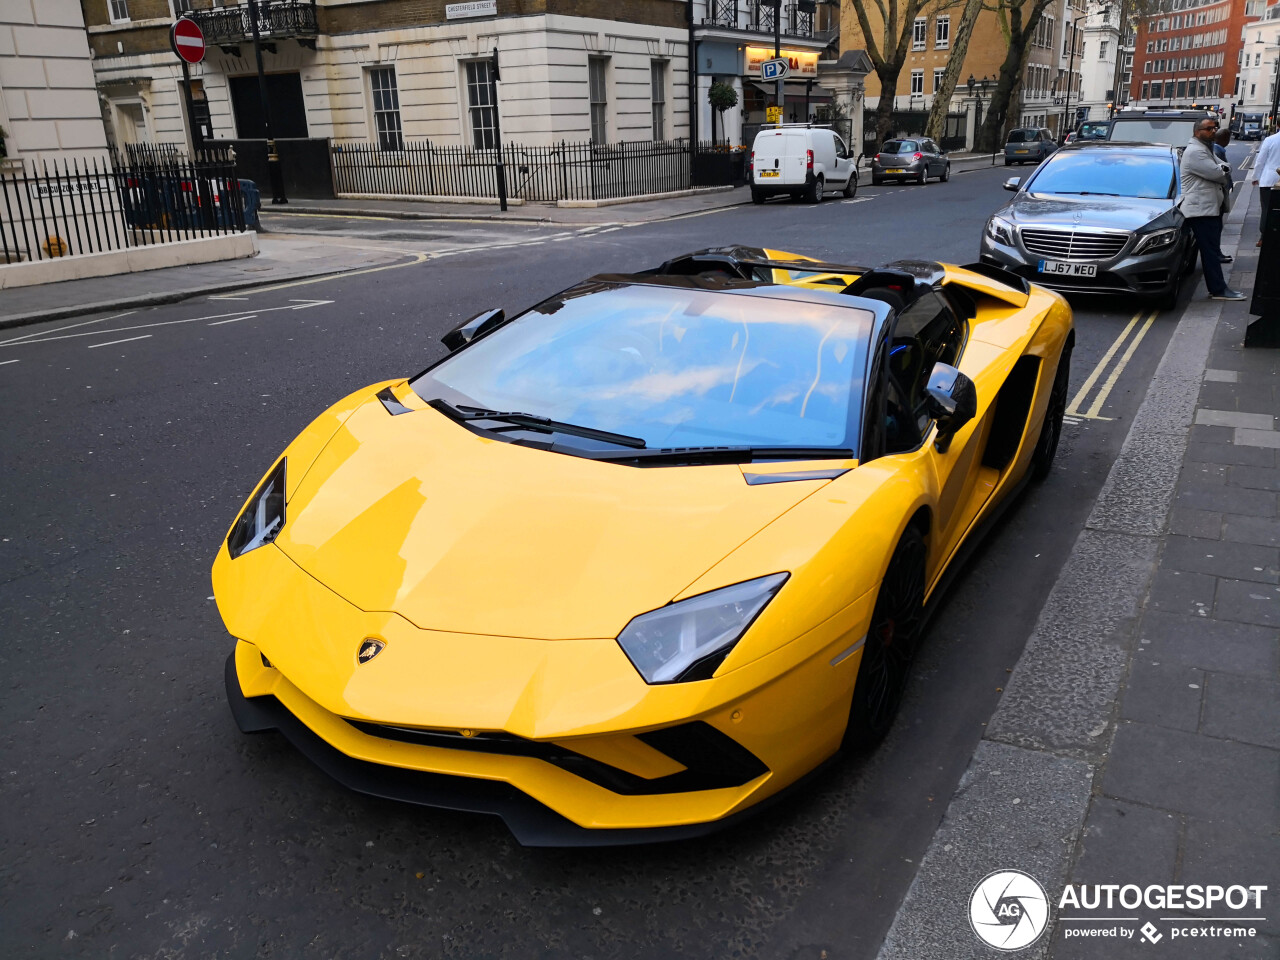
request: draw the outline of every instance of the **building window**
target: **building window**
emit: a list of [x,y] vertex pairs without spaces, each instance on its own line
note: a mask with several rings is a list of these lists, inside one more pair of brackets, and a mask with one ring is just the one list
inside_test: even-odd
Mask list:
[[1149,88],[1149,84],[1147,82],[1143,82],[1141,89],[1141,94],[1140,99],[1144,100],[1148,99]]
[[193,6],[192,0],[170,0],[170,5],[172,14],[175,19],[192,12]]
[[949,15],[937,17],[935,27],[935,49],[947,49],[949,45],[950,21]]
[[666,61],[651,61],[651,96],[652,140],[661,141],[665,139],[666,75]]
[[910,88],[911,95],[923,94],[923,70],[917,69],[911,71]]
[[606,59],[601,57],[591,57],[588,62],[589,74],[589,93],[591,140],[598,143],[608,143],[607,116]]
[[465,64],[468,99],[468,109],[473,146],[478,149],[491,149],[497,147],[495,107],[491,95],[491,60],[470,61]]
[[926,47],[927,25],[927,18],[915,18],[913,26],[913,50],[924,50]]
[[1162,81],[1156,81],[1152,83],[1151,92],[1151,98],[1158,100],[1163,96],[1163,85]]
[[1099,45],[1099,60],[1106,60],[1108,51],[1108,41],[1102,40]]
[[110,19],[112,23],[124,22],[128,22],[130,19],[128,8],[128,0],[108,0],[108,10]]
[[942,87],[945,74],[945,68],[935,68],[933,76],[933,91],[935,94],[939,93]]
[[381,150],[403,150],[402,130],[395,70],[392,66],[372,68],[369,73],[376,136]]

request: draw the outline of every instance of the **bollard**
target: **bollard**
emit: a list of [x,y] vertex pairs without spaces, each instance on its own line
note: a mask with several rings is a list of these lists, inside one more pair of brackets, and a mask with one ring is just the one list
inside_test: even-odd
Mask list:
[[1244,347],[1280,347],[1280,189],[1273,189],[1269,195],[1270,204],[1263,233],[1250,312],[1259,317],[1247,326],[1244,343]]

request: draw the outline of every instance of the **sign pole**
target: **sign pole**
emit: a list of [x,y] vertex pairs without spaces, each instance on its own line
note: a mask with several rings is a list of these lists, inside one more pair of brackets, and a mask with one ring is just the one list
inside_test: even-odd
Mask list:
[[499,70],[498,49],[495,45],[492,58],[492,68],[490,72],[490,93],[494,118],[495,143],[497,154],[496,174],[500,211],[505,213],[508,209],[508,201],[504,159],[503,154],[496,82],[500,79]]
[[[774,59],[780,59],[781,55],[780,36],[781,28],[782,5],[781,0],[771,0],[775,13],[774,36]],[[779,76],[776,89],[776,104],[779,109],[779,123],[786,122],[783,112],[785,93],[785,74]]]
[[189,138],[192,147],[193,155],[204,149],[203,136],[195,120],[194,109],[194,100],[191,89],[191,83],[189,67],[186,59],[180,58],[182,66],[184,96],[186,108]]

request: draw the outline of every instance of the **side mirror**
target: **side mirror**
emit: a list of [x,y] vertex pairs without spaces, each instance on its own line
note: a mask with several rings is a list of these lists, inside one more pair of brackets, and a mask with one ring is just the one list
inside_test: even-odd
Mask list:
[[505,312],[500,308],[482,312],[470,318],[446,333],[442,338],[443,345],[451,352],[456,351],[481,335],[490,331],[505,322]]
[[952,437],[958,430],[975,417],[977,412],[977,398],[976,389],[972,381],[955,367],[939,362],[934,365],[927,383],[925,403],[928,415],[938,423],[938,431],[935,446],[939,453],[946,453]]
[[1006,190],[1015,192],[1019,189],[1021,181],[1021,177],[1012,177],[1003,182],[1003,188]]

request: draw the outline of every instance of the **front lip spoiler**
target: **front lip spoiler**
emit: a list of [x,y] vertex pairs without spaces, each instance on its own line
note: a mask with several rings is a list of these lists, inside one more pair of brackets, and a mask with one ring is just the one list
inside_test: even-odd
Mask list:
[[234,651],[226,661],[224,678],[229,705],[235,721],[243,734],[277,731],[326,774],[349,789],[375,797],[441,809],[488,814],[500,817],[523,847],[569,847],[620,846],[686,840],[725,830],[759,814],[825,769],[826,763],[781,791],[741,811],[715,821],[662,827],[625,829],[592,829],[581,827],[506,782],[409,770],[355,759],[334,748],[306,726],[273,696],[245,698],[237,678]]

